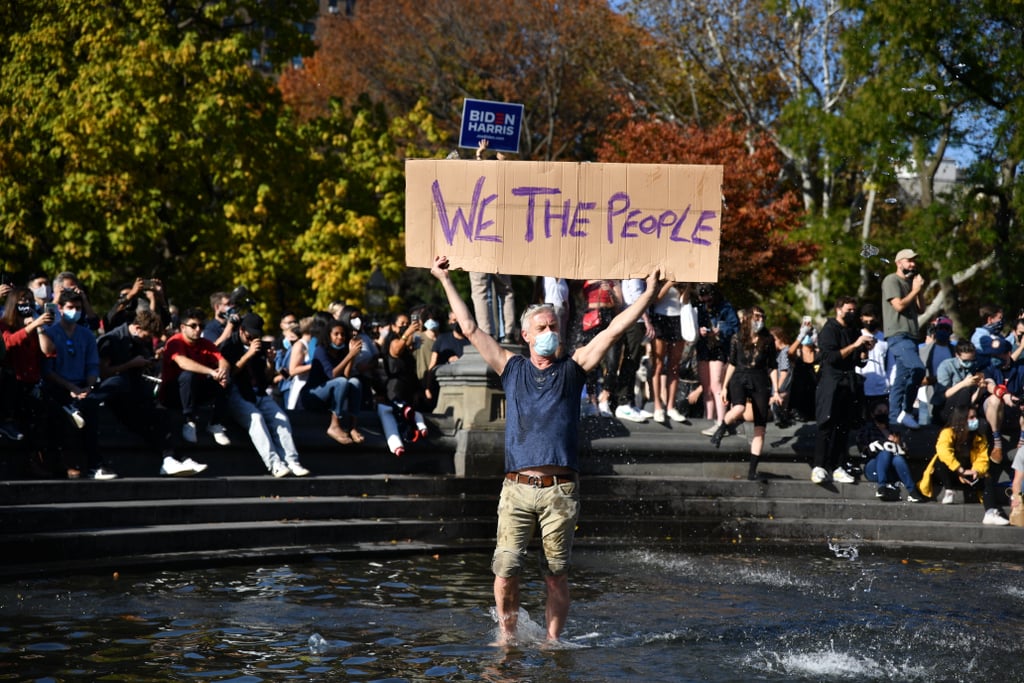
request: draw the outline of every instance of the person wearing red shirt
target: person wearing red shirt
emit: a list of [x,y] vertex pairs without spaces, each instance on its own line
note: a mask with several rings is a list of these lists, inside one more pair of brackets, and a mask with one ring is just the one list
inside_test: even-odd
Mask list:
[[181,438],[190,443],[197,443],[198,407],[207,403],[213,403],[213,412],[207,430],[219,445],[230,445],[230,439],[221,423],[225,408],[226,392],[230,376],[230,365],[213,343],[202,337],[203,315],[198,309],[188,309],[183,313],[178,332],[169,338],[164,347],[162,371],[161,402],[169,408],[180,408],[184,418]]

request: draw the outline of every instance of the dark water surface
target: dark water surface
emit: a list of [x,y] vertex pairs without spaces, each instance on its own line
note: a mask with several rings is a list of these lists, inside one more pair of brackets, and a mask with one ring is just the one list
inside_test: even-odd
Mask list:
[[522,591],[528,615],[520,647],[506,650],[490,646],[495,634],[488,557],[478,555],[347,560],[324,559],[303,564],[233,567],[39,579],[0,584],[0,680],[43,681],[574,681],[1024,681],[1020,644],[1024,635],[1024,566],[858,557],[854,549],[823,547],[806,555],[677,553],[646,551],[577,552],[573,580],[573,606],[562,647],[542,647],[543,586],[532,569]]

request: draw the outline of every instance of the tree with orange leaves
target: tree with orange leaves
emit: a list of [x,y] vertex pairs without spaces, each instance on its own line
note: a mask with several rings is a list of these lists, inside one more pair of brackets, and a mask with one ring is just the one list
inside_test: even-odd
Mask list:
[[603,1],[509,0],[499,3],[481,3],[468,0],[396,0],[388,3],[359,3],[352,16],[323,17],[317,27],[318,52],[299,69],[283,74],[279,84],[285,99],[305,120],[325,116],[332,98],[352,102],[363,93],[384,104],[393,115],[400,115],[425,100],[428,111],[453,139],[457,135],[464,97],[525,104],[524,128],[519,157],[542,160],[593,160],[593,149],[606,117],[616,108],[616,94],[643,99],[643,90],[652,81],[651,39]]
[[801,224],[803,210],[799,194],[779,184],[782,159],[776,148],[763,136],[743,127],[734,119],[710,128],[683,125],[649,118],[632,107],[623,107],[611,120],[611,124],[598,149],[599,160],[607,162],[715,164],[724,166],[723,191],[722,242],[719,255],[719,279],[738,303],[743,297],[761,302],[771,293],[795,281],[803,265],[807,264],[817,251],[814,245],[794,240],[790,233]]

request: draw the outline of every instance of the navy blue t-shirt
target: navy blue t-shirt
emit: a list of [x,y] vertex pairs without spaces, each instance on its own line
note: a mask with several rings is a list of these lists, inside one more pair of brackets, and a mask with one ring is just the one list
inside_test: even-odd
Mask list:
[[506,398],[505,471],[510,472],[544,466],[559,466],[578,471],[578,429],[580,398],[585,379],[585,371],[570,357],[559,358],[548,369],[539,370],[526,357],[516,356],[508,361],[501,378]]

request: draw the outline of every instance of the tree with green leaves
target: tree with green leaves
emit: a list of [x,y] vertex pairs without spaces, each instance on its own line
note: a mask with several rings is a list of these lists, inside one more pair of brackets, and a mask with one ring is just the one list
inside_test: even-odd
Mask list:
[[313,49],[295,25],[315,14],[315,5],[307,0],[283,0],[270,6],[257,0],[227,0],[223,2],[132,0],[121,2],[46,0],[29,4],[4,0],[0,6],[0,259],[8,270],[77,271],[85,285],[108,296],[117,283],[139,276],[159,276],[181,306],[203,302],[209,292],[243,282],[260,297],[280,299],[295,260],[290,236],[305,225],[302,181],[307,157],[296,144],[295,131],[271,82],[250,64],[255,50],[278,60]]

